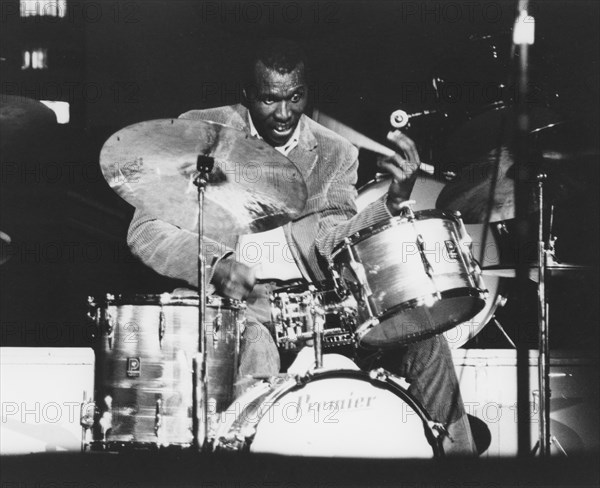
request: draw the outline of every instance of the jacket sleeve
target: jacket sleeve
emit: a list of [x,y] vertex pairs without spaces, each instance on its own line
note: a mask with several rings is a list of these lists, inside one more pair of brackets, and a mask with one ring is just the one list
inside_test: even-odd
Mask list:
[[330,264],[333,250],[344,238],[376,223],[392,217],[386,205],[387,193],[370,204],[358,214],[355,203],[357,195],[355,187],[357,181],[358,159],[358,151],[353,145],[347,158],[339,167],[338,171],[333,175],[331,183],[328,187],[324,206],[320,212],[316,242],[316,247],[319,254]]
[[[160,274],[169,277],[183,280],[194,287],[198,287],[198,234],[178,227],[150,216],[137,208],[128,231],[127,242],[132,254],[148,266]],[[204,253],[207,265],[207,282],[210,283],[215,265],[221,260],[233,254],[233,250],[225,244],[206,238],[204,242]]]
[[353,145],[345,152],[335,171],[327,176],[329,182],[325,186],[325,191],[317,197],[318,201],[306,203],[314,206],[314,210],[299,220],[286,227],[289,242],[296,261],[307,276],[314,282],[319,282],[329,278],[327,268],[332,264],[331,255],[336,246],[348,236],[380,221],[391,217],[385,202],[387,193],[357,214],[355,199],[357,195],[355,186],[358,178],[358,151]]
[[[197,287],[198,283],[198,234],[155,218],[137,208],[128,231],[127,241],[132,254],[158,273],[164,276],[183,280],[193,287]],[[235,244],[235,240],[230,239],[222,243],[206,238],[204,242],[204,254],[207,266],[207,282],[210,283],[215,265],[221,260],[232,255]],[[180,115],[179,118],[199,120],[217,118],[217,110],[193,110]]]

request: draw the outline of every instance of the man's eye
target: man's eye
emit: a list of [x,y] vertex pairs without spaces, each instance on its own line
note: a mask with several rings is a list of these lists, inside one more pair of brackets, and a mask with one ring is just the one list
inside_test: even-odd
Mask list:
[[275,101],[273,97],[267,96],[265,98],[264,96],[262,102],[268,105],[272,104]]
[[298,102],[302,99],[303,95],[302,93],[296,93],[292,95],[291,100],[293,103],[297,103]]

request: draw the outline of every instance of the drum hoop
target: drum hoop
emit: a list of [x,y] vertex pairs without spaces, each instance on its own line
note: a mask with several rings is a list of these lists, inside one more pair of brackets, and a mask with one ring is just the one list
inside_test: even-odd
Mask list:
[[[299,390],[310,382],[331,378],[341,378],[365,380],[373,386],[377,385],[397,395],[410,406],[421,419],[427,440],[433,450],[434,457],[443,456],[443,451],[436,439],[432,429],[429,424],[432,420],[429,414],[417,399],[413,398],[406,389],[401,386],[399,382],[394,381],[395,376],[388,372],[382,374],[384,370],[375,370],[371,372],[351,369],[312,370],[303,376],[292,376],[287,379],[283,379],[282,383],[264,397],[261,404],[275,405],[285,394]],[[270,407],[263,411],[261,415],[257,415],[256,421],[251,424],[256,428],[270,409]],[[256,429],[251,437],[246,439],[246,449],[250,449]]]
[[[358,231],[350,236],[345,240],[335,246],[332,253],[332,258],[335,259],[338,253],[342,251],[345,247],[353,246],[375,235],[387,230],[398,226],[410,222],[410,218],[397,216],[382,221]],[[414,211],[415,221],[433,219],[450,220],[456,223],[458,217],[450,213],[441,210],[433,209]]]
[[[166,292],[162,294],[130,294],[108,295],[98,300],[92,297],[91,302],[100,307],[130,305],[141,306],[145,305],[168,306],[193,306],[198,307],[199,303],[199,298],[197,294],[189,295],[174,295]],[[242,302],[238,300],[221,297],[213,295],[207,297],[207,307],[220,307],[230,309],[243,309],[247,306]]]
[[113,440],[109,441],[103,440],[93,440],[86,443],[86,449],[95,452],[119,452],[142,451],[149,451],[153,452],[164,451],[171,451],[178,452],[186,450],[192,447],[193,443],[191,442],[176,442],[168,444],[159,444],[158,442],[140,441],[121,441]]

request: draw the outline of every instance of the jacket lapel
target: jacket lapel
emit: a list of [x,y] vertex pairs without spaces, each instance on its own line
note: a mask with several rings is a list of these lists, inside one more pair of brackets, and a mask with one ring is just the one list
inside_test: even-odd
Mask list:
[[[318,144],[314,135],[310,129],[307,116],[303,114],[299,122],[300,126],[300,132],[298,145],[291,151],[288,157],[297,167],[305,181],[312,172],[316,165],[318,160],[318,154],[316,150]],[[232,110],[226,122],[226,124],[250,134],[250,128],[248,122],[248,110],[241,103],[232,107]]]
[[308,118],[303,114],[299,122],[300,126],[300,133],[298,145],[290,152],[289,157],[296,165],[300,171],[305,181],[307,181],[318,161],[318,153],[316,149],[318,145],[317,141],[308,124]]

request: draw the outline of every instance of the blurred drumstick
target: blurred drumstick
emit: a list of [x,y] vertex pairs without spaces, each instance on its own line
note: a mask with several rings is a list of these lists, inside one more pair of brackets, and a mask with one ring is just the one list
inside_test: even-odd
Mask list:
[[[393,156],[395,151],[380,143],[362,134],[333,118],[315,109],[313,112],[313,120],[314,120],[345,138],[357,147],[369,150],[387,157]],[[419,169],[428,174],[434,175],[434,166],[421,162]]]

